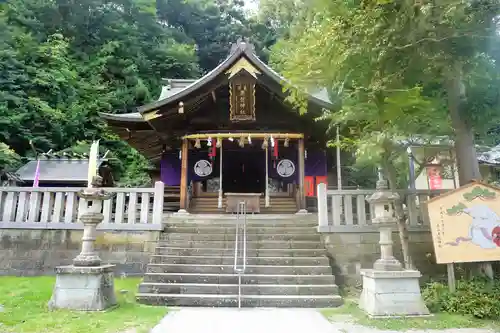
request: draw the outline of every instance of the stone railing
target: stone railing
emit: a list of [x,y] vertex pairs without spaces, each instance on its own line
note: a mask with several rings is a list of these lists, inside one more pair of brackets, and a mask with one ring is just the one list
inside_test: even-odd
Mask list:
[[[79,222],[78,218],[86,204],[85,200],[78,198],[77,194],[82,188],[42,187],[37,188],[25,187],[0,187],[0,229],[83,229],[83,225]],[[104,219],[97,229],[106,230],[162,230],[164,187],[163,182],[156,182],[154,188],[103,188],[107,191],[115,194],[113,198],[104,202],[102,212]]]
[[[371,223],[372,215],[372,208],[366,200],[367,196],[373,194],[375,190],[358,189],[354,190],[328,190],[324,184],[319,184],[317,188],[318,216],[318,232],[368,232],[378,230]],[[428,216],[425,203],[428,199],[445,192],[444,190],[399,190],[397,191],[402,201],[407,223],[410,229],[428,229],[429,225]]]

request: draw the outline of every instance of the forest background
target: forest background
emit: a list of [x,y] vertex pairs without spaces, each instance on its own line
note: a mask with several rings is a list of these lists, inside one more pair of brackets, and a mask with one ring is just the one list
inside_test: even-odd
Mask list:
[[[382,151],[390,151],[395,166],[404,169],[405,157],[394,145],[387,146],[387,142],[412,134],[453,135],[457,127],[448,111],[451,91],[438,66],[459,57],[464,95],[457,94],[464,121],[465,147],[474,142],[491,145],[498,143],[499,96],[500,76],[496,63],[498,55],[498,33],[491,21],[499,11],[498,1],[442,1],[439,10],[428,11],[425,6],[436,2],[393,1],[260,0],[256,6],[237,0],[10,0],[0,4],[0,168],[12,171],[34,155],[29,142],[41,151],[86,153],[90,141],[100,138],[102,151],[110,150],[116,178],[121,186],[141,186],[148,183],[149,162],[110,131],[99,117],[98,112],[124,113],[159,97],[162,78],[197,78],[213,68],[227,56],[231,45],[239,38],[249,38],[262,59],[299,85],[320,85],[328,88],[332,98],[339,102],[339,112],[324,114],[334,127],[341,125],[343,150],[353,152],[351,160],[344,160],[344,173],[353,184],[367,185],[373,182],[373,166],[380,162],[373,156],[383,156]],[[449,15],[438,25],[427,22],[442,13]],[[300,98],[292,91],[291,102],[300,108]],[[359,162],[368,161],[366,170],[359,163],[353,168],[355,158]]]

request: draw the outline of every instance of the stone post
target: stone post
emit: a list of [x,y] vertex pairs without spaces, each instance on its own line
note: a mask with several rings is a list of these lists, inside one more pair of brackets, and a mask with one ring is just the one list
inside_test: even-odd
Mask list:
[[328,232],[328,212],[327,191],[327,187],[325,183],[321,183],[317,185],[317,193],[318,215],[318,232]]
[[[82,246],[80,254],[73,260],[73,265],[67,266],[60,266],[56,268],[56,282],[51,299],[49,302],[49,308],[58,308],[89,311],[103,310],[116,304],[116,300],[114,292],[113,271],[114,265],[102,265],[101,260],[95,249],[94,243],[96,239],[97,225],[103,221],[104,217],[101,211],[103,205],[103,201],[111,198],[113,194],[98,188],[90,187],[79,192],[78,195],[81,200],[85,200],[86,204],[81,206],[86,210],[80,216],[80,221],[83,225],[83,229]],[[101,177],[95,175],[92,186],[99,186]]]
[[374,208],[374,215],[372,219],[372,224],[378,226],[380,234],[380,241],[381,257],[374,262],[373,269],[365,269],[361,271],[363,282],[363,289],[358,306],[371,317],[388,317],[429,315],[429,312],[421,297],[419,284],[420,272],[415,270],[404,270],[400,262],[394,257],[393,252],[392,231],[397,222],[394,207],[394,202],[399,199],[399,195],[389,190],[386,182],[380,169],[376,192],[366,199]]
[[97,225],[103,221],[104,217],[100,212],[102,205],[102,200],[94,198],[90,198],[90,196],[83,193],[77,193],[81,200],[85,200],[88,205],[87,210],[80,217],[80,222],[82,222],[83,226],[82,248],[80,253],[73,261],[73,266],[98,266],[101,264],[101,260],[94,247],[94,243],[96,239],[96,232]]

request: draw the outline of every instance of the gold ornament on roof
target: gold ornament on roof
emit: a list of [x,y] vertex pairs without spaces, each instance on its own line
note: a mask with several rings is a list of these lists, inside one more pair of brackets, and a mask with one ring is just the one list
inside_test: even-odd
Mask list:
[[255,78],[257,78],[257,74],[261,74],[259,70],[254,67],[246,58],[240,58],[231,68],[226,71],[226,74],[229,74],[229,79],[230,79],[235,75],[241,71],[244,70],[249,73],[249,74]]

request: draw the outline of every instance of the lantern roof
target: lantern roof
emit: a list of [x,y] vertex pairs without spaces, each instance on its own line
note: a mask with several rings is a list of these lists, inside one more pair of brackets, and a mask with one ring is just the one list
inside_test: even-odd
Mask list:
[[376,186],[376,191],[365,199],[370,203],[388,203],[396,201],[400,198],[398,194],[394,192],[389,189],[387,180],[384,177],[380,168],[378,174],[378,180]]

